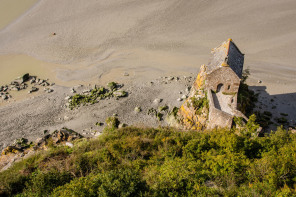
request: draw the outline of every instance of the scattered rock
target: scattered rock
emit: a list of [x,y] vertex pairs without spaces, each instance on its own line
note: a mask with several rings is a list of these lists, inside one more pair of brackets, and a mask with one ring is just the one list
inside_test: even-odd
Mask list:
[[258,80],[258,83],[262,83],[262,81],[260,80]]
[[19,91],[19,88],[17,87],[12,87],[11,90],[14,91]]
[[41,85],[46,81],[41,79],[40,79],[39,81],[39,85]]
[[135,107],[134,111],[137,113],[141,112],[142,111],[140,107]]
[[122,75],[127,76],[128,76],[130,75],[126,72]]
[[70,118],[68,116],[64,116],[64,120],[69,120]]
[[83,94],[89,93],[91,90],[83,90],[82,93]]
[[48,88],[47,93],[50,93],[54,91],[53,89],[49,89]]
[[159,121],[162,121],[163,119],[163,114],[161,113],[157,113],[156,116]]
[[71,96],[67,96],[66,95],[65,100],[67,100],[71,99]]
[[185,99],[188,97],[186,95],[181,95],[183,96],[180,98]]
[[35,79],[31,79],[30,82],[31,84],[36,83],[36,80]]
[[189,87],[187,87],[185,91],[187,94],[190,92],[191,88]]
[[64,128],[60,129],[62,130],[57,130],[52,133],[51,137],[54,143],[68,142],[72,141],[76,139],[82,138],[82,136],[78,133],[70,129]]
[[160,112],[162,111],[166,111],[170,108],[166,105],[164,106],[162,106],[158,108]]
[[30,93],[35,92],[39,90],[39,88],[33,86],[29,92]]
[[174,77],[170,76],[166,79],[168,79],[170,81],[174,80]]
[[147,113],[148,115],[152,116],[156,116],[157,115],[157,111],[153,108],[150,108]]
[[23,83],[29,80],[30,76],[29,73],[24,74],[20,79],[23,81],[20,83]]
[[105,124],[101,122],[97,122],[96,125],[97,126],[103,126]]
[[3,95],[1,96],[3,100],[7,100],[8,98],[8,96],[7,95]]
[[158,104],[162,102],[163,99],[156,98],[153,102],[154,104]]
[[17,146],[8,146],[2,151],[1,155],[8,155],[10,153],[15,153],[13,154],[19,153],[24,151],[20,148],[15,147]]
[[119,129],[122,128],[129,126],[128,125],[124,123],[120,123],[118,126]]
[[178,98],[177,101],[182,101],[183,99],[182,98]]
[[73,87],[71,90],[71,93],[76,93],[76,91]]
[[115,97],[126,97],[127,96],[127,92],[120,90],[116,90],[118,91],[114,91],[113,94]]

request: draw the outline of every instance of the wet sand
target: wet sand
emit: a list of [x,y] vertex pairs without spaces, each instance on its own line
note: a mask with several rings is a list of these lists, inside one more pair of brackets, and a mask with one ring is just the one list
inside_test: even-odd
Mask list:
[[63,80],[63,78],[59,79],[56,75],[57,71],[66,69],[71,71],[71,67],[67,66],[68,65],[63,65],[52,63],[41,61],[32,57],[25,55],[0,55],[0,71],[1,69],[0,78],[0,85],[8,84],[12,81],[18,77],[24,75],[22,74],[28,73],[32,76],[37,76],[43,79],[49,79],[59,85],[70,87],[79,83],[85,84],[88,82],[79,81],[75,80],[69,81],[71,80]]
[[39,0],[0,0],[0,31],[8,25],[18,18],[23,14],[37,2]]
[[50,78],[54,79],[55,78],[54,71],[56,67],[56,65],[48,63],[46,63],[25,55],[4,55],[0,56],[0,68],[1,72],[0,83],[1,85],[8,84],[13,80],[20,76],[21,76],[25,73],[29,73],[33,76],[39,76],[42,78],[47,79],[45,78]]
[[[92,0],[86,1],[56,0],[41,0],[26,14],[20,18],[0,33],[0,54],[24,54],[44,62],[51,62],[62,66],[58,69],[53,68],[57,79],[68,82],[74,80],[83,82],[101,80],[105,74],[119,70],[131,70],[136,73],[148,72],[142,76],[148,79],[150,75],[161,75],[180,72],[197,73],[200,65],[208,62],[210,49],[215,47],[228,38],[232,38],[238,46],[245,54],[245,68],[249,68],[255,73],[262,68],[268,68],[274,75],[287,69],[291,71],[284,76],[293,80],[296,74],[295,69],[296,56],[292,53],[296,50],[296,27],[293,23],[296,19],[296,2],[292,0],[283,1],[271,0],[263,0],[259,2],[238,0],[234,2],[230,0],[220,1],[199,1],[193,0],[179,1],[175,0],[153,1],[126,1],[120,0],[100,1]],[[295,92],[296,88],[290,89],[283,86],[274,90],[272,86],[267,88],[270,93],[291,92]],[[270,76],[266,73],[261,73],[260,78],[263,82]],[[232,11],[227,11],[230,7]]]

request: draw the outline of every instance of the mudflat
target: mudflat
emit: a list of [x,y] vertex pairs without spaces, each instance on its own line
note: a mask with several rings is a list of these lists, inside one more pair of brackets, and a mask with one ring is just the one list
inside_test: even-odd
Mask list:
[[[135,95],[141,95],[145,109],[152,105],[155,98],[161,96],[166,103],[177,106],[183,102],[175,102],[188,83],[179,81],[180,85],[168,86],[161,82],[157,83],[154,81],[166,76],[193,77],[198,73],[200,65],[208,62],[210,50],[218,45],[228,38],[232,38],[245,56],[244,69],[249,68],[251,74],[247,82],[259,95],[259,103],[261,110],[269,110],[277,116],[281,113],[290,114],[287,118],[291,125],[295,124],[296,114],[296,57],[294,53],[296,49],[296,27],[294,23],[296,19],[296,2],[292,0],[279,1],[275,0],[262,0],[258,2],[251,0],[234,0],[214,1],[188,0],[158,0],[148,1],[114,0],[103,1],[91,0],[86,1],[56,0],[40,0],[24,14],[0,32],[0,77],[1,83],[8,83],[24,71],[47,78],[56,83],[55,97],[53,101],[57,106],[42,101],[47,99],[48,94],[39,95],[34,98],[24,98],[8,103],[0,108],[0,141],[4,142],[10,132],[9,141],[22,136],[36,139],[44,127],[53,128],[66,125],[79,132],[86,129],[90,130],[95,120],[103,121],[112,111],[101,109],[108,104],[85,110],[75,112],[71,120],[59,121],[67,111],[60,107],[65,104],[63,100],[70,92],[70,87],[80,84],[86,85],[91,84],[105,85],[107,82],[114,81],[125,84],[132,93],[130,98]],[[157,122],[152,123],[136,116],[122,117],[128,124],[137,122],[147,126],[157,125]],[[122,112],[133,112],[135,105],[121,105]],[[175,93],[171,95],[168,88],[176,89]],[[115,106],[116,100],[110,100],[110,105]],[[153,80],[158,86],[149,86]],[[128,97],[126,103],[135,102]],[[137,105],[141,105],[139,98]],[[11,115],[11,111],[18,112]],[[27,115],[34,112],[34,116]],[[83,113],[83,118],[78,115]],[[49,113],[50,109],[55,112]],[[128,72],[128,76],[123,75]]]
[[2,29],[11,23],[18,18],[23,14],[38,1],[36,0],[24,0],[20,1],[16,0],[0,0],[0,30]]

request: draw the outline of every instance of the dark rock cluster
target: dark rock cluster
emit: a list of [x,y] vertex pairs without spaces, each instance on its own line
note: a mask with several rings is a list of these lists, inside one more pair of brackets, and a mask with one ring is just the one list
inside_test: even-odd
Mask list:
[[38,88],[38,86],[42,86],[44,87],[44,91],[49,92],[47,93],[53,92],[53,89],[49,88],[49,86],[53,86],[55,84],[53,83],[49,83],[47,78],[47,80],[46,80],[38,78],[35,76],[31,76],[29,75],[31,74],[27,73],[22,76],[16,79],[9,84],[1,86],[0,87],[0,98],[3,100],[7,100],[12,97],[10,93],[12,92],[10,91],[19,91],[27,89],[30,85],[30,89],[28,92],[29,94],[35,92],[36,92],[41,88]]

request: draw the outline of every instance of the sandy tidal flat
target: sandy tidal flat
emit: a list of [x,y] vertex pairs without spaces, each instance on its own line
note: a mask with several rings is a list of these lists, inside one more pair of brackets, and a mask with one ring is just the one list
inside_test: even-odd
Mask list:
[[19,18],[20,18],[20,16],[28,11],[37,1],[38,0],[20,0],[22,1],[16,0],[0,0],[0,30],[4,28],[15,20]]
[[[20,124],[8,124],[17,118],[9,115],[9,111],[18,111],[19,122],[26,121],[26,114],[30,113],[31,107],[22,109],[22,105],[32,106],[34,102],[41,102],[39,97],[25,102],[11,103],[7,106],[0,108],[1,119],[0,124],[4,122],[9,125],[0,125],[0,132],[4,140],[7,133],[12,132],[11,140],[15,137],[26,136],[30,137],[45,128],[35,121],[37,116],[51,128],[63,125],[64,121],[58,121],[53,115],[61,118],[65,112],[58,107],[64,104],[63,97],[68,95],[69,88],[63,89],[67,84],[73,86],[81,83],[85,84],[89,83],[103,85],[110,81],[128,84],[138,89],[144,87],[149,94],[145,95],[144,91],[141,98],[146,98],[145,105],[151,104],[157,95],[169,94],[163,98],[169,98],[170,93],[167,88],[175,88],[163,84],[157,88],[158,94],[152,94],[156,87],[146,85],[152,81],[162,76],[192,76],[197,75],[201,64],[207,64],[211,49],[217,46],[228,38],[232,38],[239,48],[245,55],[245,62],[244,67],[250,69],[251,75],[248,82],[256,92],[260,93],[260,101],[258,105],[258,110],[269,110],[277,116],[281,113],[290,114],[287,118],[291,125],[295,124],[296,114],[296,57],[294,53],[296,49],[296,0],[281,1],[277,0],[235,0],[212,1],[194,0],[153,0],[149,1],[119,0],[76,0],[40,0],[22,16],[0,31],[0,79],[2,83],[11,81],[23,71],[36,73],[57,83],[55,102],[56,112],[50,112],[53,100],[34,109],[35,118],[25,127]],[[90,128],[92,123],[74,117],[71,122],[72,129],[82,132],[83,128]],[[82,110],[85,116],[92,116],[91,111]],[[176,92],[174,97],[166,101],[175,102],[178,96]],[[132,107],[122,111],[133,111]],[[129,124],[134,121],[125,119]],[[130,73],[126,78],[124,72]],[[100,113],[101,108],[95,109]],[[106,115],[111,113],[102,111]],[[164,89],[162,93],[160,88]]]

